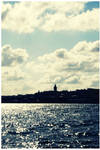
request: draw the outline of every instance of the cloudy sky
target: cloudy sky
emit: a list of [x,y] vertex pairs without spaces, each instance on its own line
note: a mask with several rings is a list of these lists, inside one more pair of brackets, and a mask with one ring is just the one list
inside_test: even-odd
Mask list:
[[12,95],[19,94],[34,93],[38,91],[38,90],[42,91],[47,90],[52,90],[54,84],[56,83],[58,87],[58,90],[70,90],[92,88],[98,88],[99,84],[99,34],[99,2],[3,2],[2,5],[2,95]]

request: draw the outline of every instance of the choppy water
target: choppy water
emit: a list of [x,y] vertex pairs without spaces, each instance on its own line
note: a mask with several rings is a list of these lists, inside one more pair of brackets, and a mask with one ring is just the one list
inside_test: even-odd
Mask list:
[[2,148],[98,148],[99,146],[99,105],[93,104],[40,104],[2,104],[2,136]]

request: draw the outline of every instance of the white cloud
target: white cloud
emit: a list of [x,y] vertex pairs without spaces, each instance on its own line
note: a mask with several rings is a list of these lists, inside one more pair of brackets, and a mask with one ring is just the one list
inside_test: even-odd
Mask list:
[[7,14],[10,10],[11,9],[11,5],[7,3],[6,4],[2,4],[2,21],[6,16]]
[[28,59],[28,55],[25,49],[19,49],[21,48],[17,49],[13,49],[10,45],[4,45],[2,48],[2,66],[10,66],[14,65],[21,64],[27,60]]
[[[42,91],[46,90],[50,90],[52,89],[54,84],[57,83],[58,89],[61,90],[70,90],[88,88],[92,87],[93,88],[98,88],[99,76],[99,50],[98,52],[99,45],[99,41],[90,42],[82,41],[76,44],[71,50],[63,49],[64,48],[58,49],[56,50],[51,53],[48,53],[42,56],[39,56],[36,60],[32,61],[29,61],[21,65],[12,66],[11,64],[2,67],[2,76],[3,90],[2,90],[4,94],[12,94],[12,92],[16,94],[21,93],[33,93],[38,91],[38,90]],[[9,52],[11,53],[15,50],[13,50]],[[19,83],[20,87],[18,89],[18,85]],[[8,91],[8,87],[10,87],[10,88]],[[5,91],[7,90],[8,92]],[[12,90],[11,89],[12,86]]]
[[[91,86],[92,82],[94,82],[96,76],[96,79],[99,83],[98,79],[99,65],[98,47],[99,49],[99,41],[91,42],[82,41],[75,45],[70,51],[63,49],[59,49],[49,54],[45,54],[44,56],[39,57],[38,61],[43,65],[44,64],[45,69],[45,73],[43,77],[43,78],[40,79],[40,82],[45,83],[47,82],[48,84],[56,83],[63,85],[66,83],[66,87],[68,87],[68,89],[79,88],[86,88]],[[96,51],[93,50],[95,49]],[[70,83],[71,85],[68,84]],[[41,69],[42,71],[42,68]],[[74,86],[71,86],[72,85]]]
[[74,30],[77,31],[81,31],[85,32],[91,30],[98,30],[99,28],[99,10],[97,9],[93,9],[93,10],[81,13],[82,14],[67,16],[66,17],[65,13],[59,13],[59,12],[53,15],[48,14],[45,18],[45,20],[42,26],[41,25],[41,29],[42,29],[48,32],[55,31],[66,30],[70,30],[70,31]]
[[98,30],[99,26],[99,11],[98,9],[94,9],[90,11],[84,12],[85,2],[19,2],[21,3],[17,3],[11,6],[10,4],[2,4],[2,17],[3,15],[2,24],[2,28],[5,29],[18,32],[19,33],[29,33],[33,32],[36,28],[49,32],[55,31],[66,30],[85,31],[83,32],[90,30]]

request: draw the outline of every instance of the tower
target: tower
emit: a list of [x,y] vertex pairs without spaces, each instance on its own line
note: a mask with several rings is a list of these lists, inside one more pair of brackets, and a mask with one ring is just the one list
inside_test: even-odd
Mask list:
[[57,87],[55,83],[54,88],[55,93],[57,91]]

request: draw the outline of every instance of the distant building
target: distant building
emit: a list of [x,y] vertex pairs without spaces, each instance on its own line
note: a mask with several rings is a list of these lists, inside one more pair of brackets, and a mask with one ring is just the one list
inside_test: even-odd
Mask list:
[[55,83],[54,87],[54,91],[57,91],[57,87]]

